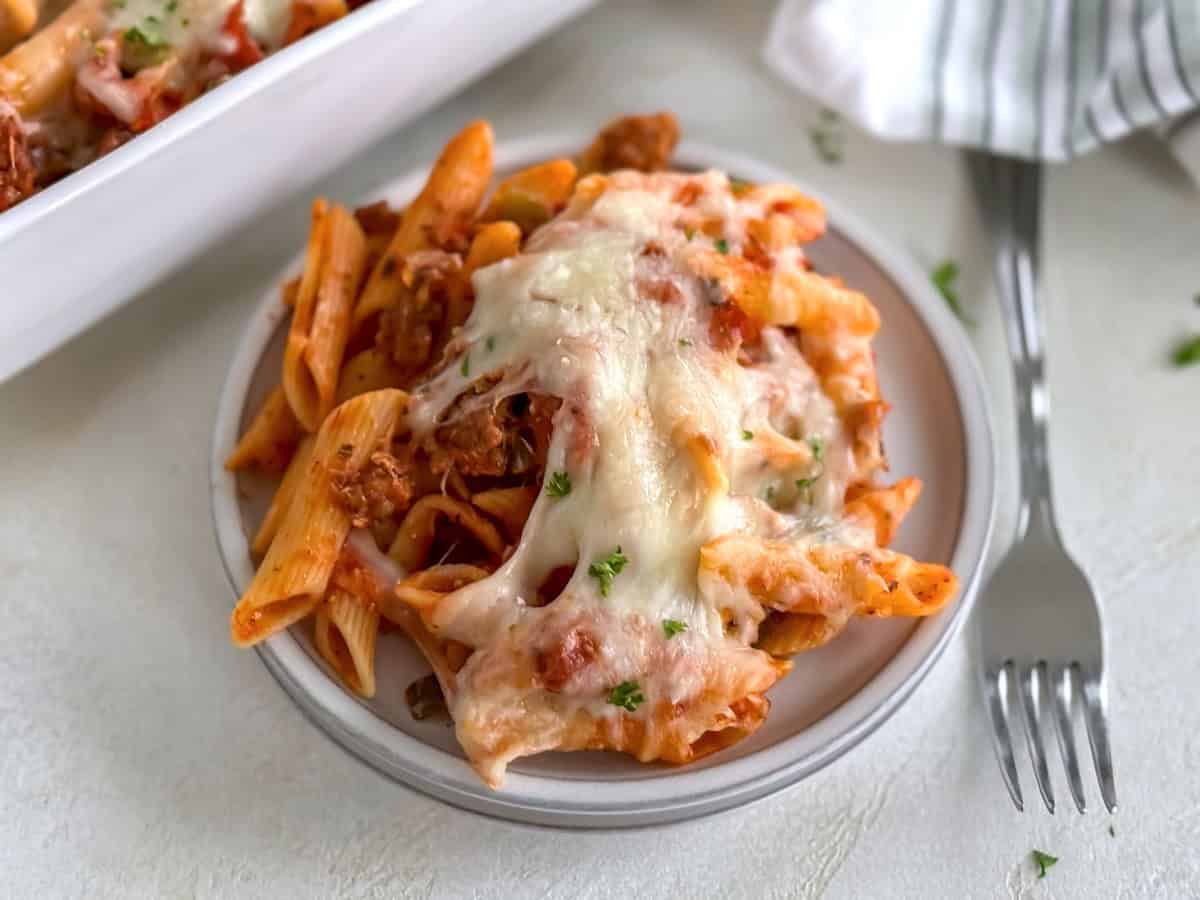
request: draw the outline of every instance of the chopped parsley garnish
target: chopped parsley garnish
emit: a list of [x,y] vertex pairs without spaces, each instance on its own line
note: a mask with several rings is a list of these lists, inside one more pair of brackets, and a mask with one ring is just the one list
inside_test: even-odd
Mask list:
[[730,177],[729,182],[731,193],[738,195],[746,191],[751,187],[750,183],[742,179],[734,177]]
[[966,313],[962,305],[958,292],[957,280],[960,270],[959,265],[951,260],[946,260],[936,267],[931,274],[931,281],[942,296],[956,317],[967,324],[974,325],[973,321]]
[[688,347],[692,346],[692,342],[687,339],[679,339],[678,344],[682,347]]
[[810,128],[810,135],[815,151],[821,160],[830,164],[840,163],[842,159],[844,146],[844,135],[839,127],[840,119],[836,113],[828,109],[822,109],[818,124]]
[[714,246],[717,251],[722,254],[728,254],[729,250],[728,242],[723,238],[715,240]]
[[693,239],[695,235],[695,229],[687,225],[684,229],[684,233],[685,237],[689,241]]
[[625,681],[613,688],[608,695],[607,702],[612,705],[619,707],[631,712],[635,711],[639,705],[645,702],[645,698],[637,681]]
[[794,481],[796,488],[803,491],[808,490],[813,486],[818,479],[818,476],[807,478],[797,479]]
[[186,18],[183,18],[181,22],[182,26],[187,27],[190,25],[190,19],[185,17]]
[[588,575],[598,580],[601,596],[608,597],[613,581],[626,565],[628,561],[619,547],[603,559],[592,563],[588,569]]
[[469,353],[464,356],[461,366],[461,374],[465,377],[469,375],[470,367],[470,357]]
[[662,622],[662,627],[667,640],[689,629],[686,623],[671,619],[664,619]]
[[165,7],[166,13],[174,13],[178,6],[178,0],[169,0]]
[[742,432],[742,439],[748,441],[753,440],[755,435],[753,431],[744,429]]
[[1057,857],[1051,855],[1035,849],[1031,854],[1033,862],[1038,868],[1038,878],[1044,878],[1048,869],[1059,861]]
[[493,352],[495,348],[496,342],[495,336],[488,336],[485,341],[485,348],[488,353]]
[[763,496],[768,505],[773,505],[775,499],[776,491],[775,485],[768,484],[764,490]]
[[1174,352],[1171,359],[1176,367],[1186,367],[1200,362],[1200,335],[1198,335],[1179,345]]
[[569,475],[566,471],[557,471],[552,473],[546,484],[546,492],[549,496],[559,498],[567,496],[571,493],[572,485]]
[[121,10],[125,8],[127,4],[127,0],[112,0],[111,5],[112,9]]
[[169,46],[162,35],[157,33],[153,27],[156,21],[153,17],[148,17],[145,24],[141,26],[134,26],[126,29],[123,35],[123,39],[126,44],[139,44],[147,48],[157,49]]
[[824,447],[824,440],[819,436],[814,436],[809,438],[807,442],[810,448],[814,460],[819,462],[823,459]]

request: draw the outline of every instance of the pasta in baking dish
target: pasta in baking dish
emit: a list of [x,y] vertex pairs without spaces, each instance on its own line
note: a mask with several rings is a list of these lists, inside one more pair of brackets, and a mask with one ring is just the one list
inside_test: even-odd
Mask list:
[[280,386],[267,400],[227,462],[232,469],[256,466],[284,474],[252,547],[263,563],[231,616],[232,640],[244,647],[311,616],[316,648],[351,690],[368,697],[375,691],[374,642],[381,626],[403,629],[429,661],[434,676],[411,694],[445,703],[465,753],[487,785],[500,786],[509,761],[547,750],[614,749],[647,761],[687,763],[750,735],[768,715],[768,689],[791,668],[787,657],[831,641],[854,616],[924,616],[940,610],[957,590],[950,570],[884,549],[921,490],[915,478],[884,485],[880,428],[884,413],[870,345],[880,319],[866,296],[812,270],[801,248],[825,229],[822,205],[788,185],[743,183],[718,172],[664,172],[679,132],[672,116],[618,119],[575,160],[555,159],[509,176],[490,193],[493,136],[486,122],[472,123],[448,144],[421,194],[402,213],[378,204],[355,212],[318,199],[302,274],[283,289],[292,312]]
[[282,47],[345,15],[366,0],[65,0],[0,0],[0,212],[119,146],[154,125],[200,95]]

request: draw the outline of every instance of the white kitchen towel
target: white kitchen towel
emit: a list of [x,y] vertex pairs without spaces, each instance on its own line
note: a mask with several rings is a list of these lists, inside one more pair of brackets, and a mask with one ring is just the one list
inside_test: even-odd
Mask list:
[[1142,127],[1157,126],[1200,181],[1200,40],[1200,0],[782,0],[772,24],[765,49],[766,60],[776,73],[804,92],[881,137],[942,142],[987,148],[1002,154],[1050,160],[1067,160]]

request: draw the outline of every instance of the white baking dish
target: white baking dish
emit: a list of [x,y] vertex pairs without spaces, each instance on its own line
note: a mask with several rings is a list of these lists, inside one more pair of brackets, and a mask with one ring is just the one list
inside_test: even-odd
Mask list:
[[385,134],[427,110],[597,0],[376,0],[345,18],[266,59],[116,151],[0,215],[0,382],[31,364],[281,198],[298,192]]

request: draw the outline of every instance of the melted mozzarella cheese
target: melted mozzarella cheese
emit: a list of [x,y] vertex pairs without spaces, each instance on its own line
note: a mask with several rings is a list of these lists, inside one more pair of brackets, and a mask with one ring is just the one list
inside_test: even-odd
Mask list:
[[[417,434],[428,433],[456,413],[454,403],[480,377],[495,380],[480,402],[495,402],[520,391],[534,391],[562,398],[545,471],[568,473],[573,488],[566,497],[539,496],[514,554],[494,574],[447,597],[438,605],[434,623],[440,634],[480,648],[517,633],[527,640],[531,622],[603,621],[600,664],[576,687],[580,702],[596,714],[616,711],[598,691],[624,680],[637,680],[648,695],[678,702],[697,696],[713,656],[731,659],[748,651],[762,613],[748,597],[703,596],[696,583],[700,547],[732,532],[806,541],[831,539],[867,542],[867,535],[847,534],[836,518],[851,465],[850,452],[831,403],[789,336],[766,328],[759,360],[745,366],[710,342],[711,290],[686,265],[699,244],[678,224],[685,211],[671,199],[687,179],[709,189],[704,214],[724,216],[728,233],[739,235],[753,210],[739,210],[720,173],[700,175],[631,176],[627,188],[618,175],[591,207],[581,201],[531,237],[526,252],[475,273],[475,307],[457,342],[458,356],[414,395],[409,424]],[[549,609],[534,606],[538,588],[549,572],[562,565],[575,567],[570,582]],[[619,548],[628,561],[606,591],[589,570]],[[690,446],[714,458],[728,483],[714,486]],[[516,702],[512,696],[472,696],[468,689],[457,702],[498,707]],[[688,626],[662,650],[661,622],[670,618]],[[732,612],[744,622],[731,638],[724,620]],[[811,459],[813,441],[821,445],[820,461]],[[617,627],[622,620],[651,627]]]
[[[122,31],[131,28],[149,29],[173,47],[184,50],[200,47],[220,51],[219,40],[222,25],[236,0],[125,0],[111,7],[110,25],[113,30]],[[290,17],[291,0],[245,0],[243,9],[248,30],[267,50],[276,49],[280,45]]]

